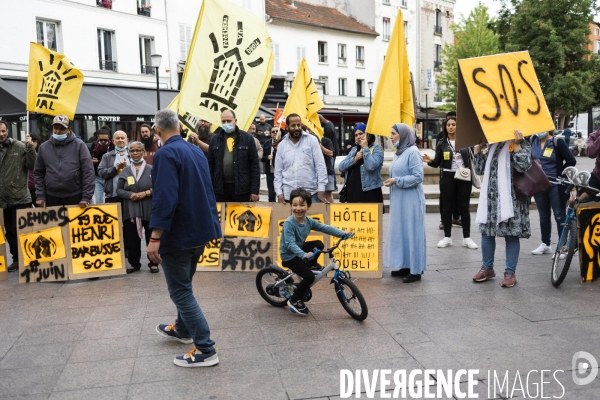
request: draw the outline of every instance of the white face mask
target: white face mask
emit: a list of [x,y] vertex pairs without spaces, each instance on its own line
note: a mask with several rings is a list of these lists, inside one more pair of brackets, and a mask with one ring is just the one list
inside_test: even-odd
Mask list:
[[234,131],[235,127],[236,126],[232,123],[226,123],[222,125],[223,130],[227,133],[230,133]]

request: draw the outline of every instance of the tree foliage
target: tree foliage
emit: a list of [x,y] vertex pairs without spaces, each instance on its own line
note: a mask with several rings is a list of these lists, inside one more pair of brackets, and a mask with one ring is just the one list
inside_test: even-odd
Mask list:
[[593,58],[589,60],[590,52],[586,47],[589,42],[587,37],[590,33],[589,26],[596,8],[596,0],[504,0],[502,10],[494,26],[495,32],[501,36],[500,46],[506,52],[529,50],[538,78],[548,106],[551,112],[563,111],[568,115],[574,115],[595,103],[598,99],[594,89],[600,76],[596,69],[599,63]]
[[457,92],[458,66],[458,60],[461,59],[496,54],[500,52],[499,41],[499,36],[490,27],[493,22],[488,13],[488,8],[481,3],[472,11],[466,19],[461,15],[459,23],[453,23],[450,28],[454,32],[455,43],[449,43],[445,44],[442,50],[442,72],[437,79],[439,84],[445,86],[440,95],[448,102],[456,104]]

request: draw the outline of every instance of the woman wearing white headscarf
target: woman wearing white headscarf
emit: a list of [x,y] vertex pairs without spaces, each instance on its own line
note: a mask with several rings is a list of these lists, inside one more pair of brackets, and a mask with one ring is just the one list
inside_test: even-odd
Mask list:
[[494,263],[494,256],[497,236],[505,238],[506,246],[506,265],[502,287],[513,287],[517,282],[515,272],[518,261],[520,246],[520,238],[529,238],[531,234],[529,214],[529,199],[520,200],[516,198],[512,177],[514,171],[522,173],[528,171],[532,164],[531,146],[527,141],[523,141],[523,134],[515,129],[515,140],[491,144],[486,153],[482,153],[483,143],[474,146],[474,165],[477,175],[484,175],[478,207],[476,221],[479,225],[481,234],[482,266],[480,270],[472,279],[476,282],[483,282],[496,276],[493,269]]
[[402,276],[404,283],[419,281],[426,268],[425,206],[425,198],[422,184],[423,180],[423,163],[421,154],[416,145],[416,136],[409,126],[400,122],[391,128],[391,141],[397,150],[389,170],[390,178],[385,181],[384,185],[390,188],[390,218],[389,227],[384,254],[384,266],[398,269],[391,272],[392,276]]

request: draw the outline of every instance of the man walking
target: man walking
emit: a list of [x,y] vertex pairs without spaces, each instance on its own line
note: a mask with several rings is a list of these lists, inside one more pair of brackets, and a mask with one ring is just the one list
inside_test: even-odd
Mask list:
[[95,181],[94,169],[90,153],[85,143],[77,138],[69,128],[69,118],[64,115],[57,115],[53,121],[53,134],[48,140],[39,146],[38,153],[34,169],[34,177],[36,189],[36,205],[42,207],[78,205],[83,208],[87,207],[94,195]]
[[153,206],[150,223],[152,233],[147,253],[151,261],[162,264],[170,296],[178,311],[176,323],[171,325],[158,325],[156,329],[160,335],[186,343],[195,345],[193,350],[174,359],[175,365],[186,367],[201,367],[215,365],[219,362],[208,324],[194,295],[192,281],[199,258],[203,253],[205,244],[222,236],[207,161],[198,147],[187,144],[180,135],[180,124],[177,116],[172,110],[160,110],[155,117],[155,130],[163,143],[163,147],[155,154],[152,172],[153,190]]
[[147,164],[152,165],[153,161],[153,157],[156,152],[162,145],[161,141],[148,124],[144,123],[141,127],[141,141],[144,145],[144,159]]
[[328,203],[324,193],[328,181],[327,170],[319,142],[317,138],[310,134],[302,131],[301,117],[297,114],[290,114],[286,119],[286,124],[288,128],[288,133],[278,145],[275,162],[274,184],[278,202],[283,203],[289,202],[289,196],[292,190],[300,187],[310,192],[313,197],[312,201]]
[[259,201],[260,182],[259,159],[253,136],[237,127],[237,120],[232,110],[224,110],[221,115],[222,126],[211,140],[207,157],[213,187],[217,202],[236,202]]
[[6,268],[9,272],[17,270],[19,265],[17,235],[17,225],[16,216],[17,210],[31,207],[31,198],[28,186],[29,171],[34,168],[36,157],[36,152],[30,136],[28,134],[24,143],[8,137],[9,127],[7,122],[0,120],[0,206],[3,210],[3,214],[6,230],[6,238],[12,258],[12,263]]

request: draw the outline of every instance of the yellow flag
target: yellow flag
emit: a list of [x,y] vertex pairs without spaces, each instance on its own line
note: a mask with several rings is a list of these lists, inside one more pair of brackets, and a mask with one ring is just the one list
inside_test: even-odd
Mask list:
[[394,26],[393,32],[390,40],[380,78],[378,82],[366,129],[368,133],[389,137],[391,128],[395,123],[402,122],[412,127],[415,121],[414,109],[410,76],[404,29],[403,16],[399,10]]
[[178,112],[180,119],[186,114],[191,117],[208,121],[218,126],[221,125],[220,116],[222,110],[228,108],[235,112],[239,127],[245,130],[250,126],[256,115],[271,77],[272,66],[274,58],[271,48],[271,40],[263,23],[253,13],[226,0],[204,0],[195,29],[187,60],[179,97]]
[[318,111],[324,107],[324,106],[309,70],[305,59],[303,59],[298,69],[283,112],[286,117],[294,112],[302,117],[302,123],[311,129],[315,133],[322,137],[323,130],[318,117]]
[[63,114],[73,120],[84,78],[83,74],[63,55],[50,50],[39,44],[30,42],[30,55],[27,88],[27,111],[37,112],[53,116]]

